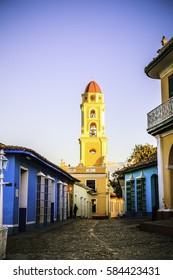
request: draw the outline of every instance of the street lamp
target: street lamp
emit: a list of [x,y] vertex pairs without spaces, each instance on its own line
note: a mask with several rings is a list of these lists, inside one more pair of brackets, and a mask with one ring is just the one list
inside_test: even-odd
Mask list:
[[4,155],[4,151],[2,150],[0,150],[0,260],[4,259],[6,255],[6,251],[7,237],[8,227],[4,226],[3,225],[3,185],[7,184],[5,183],[4,182],[4,175],[3,171],[7,169],[8,160]]
[[3,155],[5,154],[3,150],[0,150],[0,228],[3,224],[3,189],[4,181],[3,183],[4,178],[4,174],[3,171],[7,169],[8,159]]

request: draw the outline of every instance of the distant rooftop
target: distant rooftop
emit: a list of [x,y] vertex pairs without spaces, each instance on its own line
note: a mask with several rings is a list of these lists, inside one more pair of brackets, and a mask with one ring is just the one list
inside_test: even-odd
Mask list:
[[136,170],[149,167],[150,166],[157,165],[157,152],[156,152],[152,154],[148,157],[143,160],[142,160],[135,164],[127,166],[123,168],[116,171],[115,170],[115,174],[122,174],[130,172]]

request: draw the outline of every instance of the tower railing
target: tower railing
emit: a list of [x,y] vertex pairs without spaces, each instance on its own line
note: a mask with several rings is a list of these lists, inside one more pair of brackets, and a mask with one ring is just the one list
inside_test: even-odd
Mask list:
[[169,100],[162,104],[157,107],[148,113],[147,115],[148,129],[149,129],[159,124],[173,116],[173,98],[172,96]]

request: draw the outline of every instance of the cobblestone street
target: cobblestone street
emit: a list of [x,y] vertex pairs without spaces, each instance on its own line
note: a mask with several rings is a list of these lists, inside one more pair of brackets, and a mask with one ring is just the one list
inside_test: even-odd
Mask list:
[[134,219],[98,220],[88,219],[79,219],[75,220],[71,220],[60,226],[54,226],[43,230],[40,229],[20,234],[16,236],[9,236],[7,244],[7,254],[6,259],[17,260],[23,259],[34,260],[63,260],[67,259],[72,260],[125,260],[155,260],[167,260],[165,259],[173,260],[173,238],[155,233],[152,233],[141,231],[138,225],[138,221]]

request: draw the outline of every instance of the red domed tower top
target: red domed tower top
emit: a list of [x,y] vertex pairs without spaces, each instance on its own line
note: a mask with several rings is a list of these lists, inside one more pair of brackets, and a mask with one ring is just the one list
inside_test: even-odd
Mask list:
[[100,88],[98,84],[94,81],[91,81],[87,86],[85,90],[85,93],[91,92],[96,93],[102,93]]

